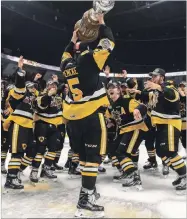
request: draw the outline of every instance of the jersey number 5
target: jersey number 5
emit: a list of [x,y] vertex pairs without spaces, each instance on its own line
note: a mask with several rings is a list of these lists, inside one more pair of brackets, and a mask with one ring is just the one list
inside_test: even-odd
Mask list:
[[79,80],[76,76],[76,78],[68,79],[68,84],[71,92],[73,96],[74,101],[77,101],[81,99],[83,95],[83,93],[80,89],[72,87],[79,84]]

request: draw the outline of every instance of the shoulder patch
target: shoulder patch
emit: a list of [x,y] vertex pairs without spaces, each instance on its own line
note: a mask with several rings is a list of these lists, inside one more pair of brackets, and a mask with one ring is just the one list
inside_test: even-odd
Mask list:
[[108,50],[113,50],[114,46],[112,41],[111,41],[107,38],[103,39],[101,39],[98,46],[101,46],[103,48],[101,49]]

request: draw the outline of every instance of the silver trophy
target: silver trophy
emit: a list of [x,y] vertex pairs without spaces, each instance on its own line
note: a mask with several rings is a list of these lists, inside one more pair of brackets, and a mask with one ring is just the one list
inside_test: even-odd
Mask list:
[[94,0],[93,3],[93,7],[94,13],[100,13],[105,14],[109,12],[114,6],[115,2],[114,0],[99,0],[101,1],[97,0]]
[[92,8],[85,12],[81,20],[77,21],[74,28],[75,29],[79,28],[78,33],[79,40],[84,42],[88,42],[96,40],[98,36],[99,32],[99,24],[97,18],[97,14],[105,14],[109,12],[114,6],[115,2],[114,0],[94,0],[93,3],[93,8]]

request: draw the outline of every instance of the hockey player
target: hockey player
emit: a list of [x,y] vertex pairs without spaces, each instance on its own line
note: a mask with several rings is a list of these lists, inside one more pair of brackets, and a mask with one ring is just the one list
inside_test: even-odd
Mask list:
[[186,148],[186,131],[187,127],[186,120],[186,102],[187,90],[187,86],[186,82],[181,82],[179,85],[178,92],[179,90],[180,98],[180,113],[182,118],[182,122],[181,137],[181,141],[184,148]]
[[148,131],[148,129],[144,122],[142,118],[146,115],[147,109],[145,105],[141,104],[132,98],[123,98],[121,93],[120,86],[115,83],[113,84],[115,85],[108,90],[111,99],[112,99],[113,103],[110,110],[111,116],[116,122],[119,128],[118,144],[116,148],[116,154],[120,165],[122,170],[122,176],[115,176],[113,180],[118,180],[122,179],[125,180],[123,184],[124,187],[129,187],[134,186],[141,187],[141,180],[139,175],[137,172],[137,166],[133,163],[132,158],[132,154],[138,150],[139,146],[143,139],[141,130]]
[[23,57],[21,56],[18,63],[18,70],[16,73],[15,87],[11,93],[9,100],[10,105],[13,110],[13,112],[5,121],[3,125],[4,130],[9,130],[10,136],[9,138],[11,143],[10,147],[10,151],[12,155],[11,159],[8,165],[8,172],[5,184],[5,188],[18,189],[23,189],[24,187],[21,182],[18,178],[18,174],[20,167],[21,163],[21,159],[24,153],[27,148],[32,148],[33,138],[33,114],[34,112],[32,106],[32,102],[34,98],[35,98],[33,94],[26,90],[25,83],[25,77],[26,73],[23,69]]
[[186,166],[183,159],[178,153],[178,148],[179,140],[181,133],[181,118],[179,110],[179,104],[180,98],[179,94],[177,90],[173,85],[169,85],[164,83],[165,79],[165,70],[158,68],[151,72],[150,75],[153,81],[147,81],[146,84],[148,90],[154,90],[150,96],[152,103],[153,109],[151,112],[152,125],[156,125],[156,149],[160,155],[162,159],[167,166],[171,166],[175,170],[179,177],[172,183],[175,188],[177,192],[182,192],[186,190]]
[[[35,119],[34,117],[35,125],[34,132],[36,140],[37,152],[35,157],[32,162],[32,170],[30,174],[30,180],[35,183],[39,182],[38,181],[38,170],[44,156],[45,159],[44,165],[42,167],[41,177],[46,177],[50,179],[56,179],[57,177],[51,169],[51,167],[55,160],[57,147],[60,143],[60,134],[59,130],[57,126],[63,123],[62,118],[62,102],[58,101],[57,92],[57,88],[58,82],[52,79],[48,79],[46,90],[37,97],[35,101]],[[48,152],[44,155],[45,151],[46,153],[46,148],[48,148]]]
[[71,126],[72,142],[78,150],[80,158],[80,163],[84,167],[82,171],[82,185],[76,211],[75,216],[80,217],[84,216],[85,212],[88,210],[97,213],[101,216],[104,216],[104,207],[95,204],[95,186],[99,164],[101,163],[101,155],[106,153],[106,128],[103,114],[101,113],[100,109],[103,105],[107,105],[109,104],[106,92],[100,80],[99,74],[103,67],[107,59],[114,47],[114,39],[111,30],[104,23],[103,15],[98,15],[98,19],[100,26],[100,41],[96,49],[92,50],[87,47],[84,43],[78,42],[77,31],[79,30],[74,31],[71,41],[66,48],[62,56],[61,69],[69,87],[71,93],[65,98],[63,116],[69,120],[69,125]]
[[[131,91],[135,93],[135,99],[143,103],[147,106],[148,112],[147,110],[146,124],[148,125],[149,129],[148,131],[143,133],[143,137],[145,141],[145,145],[147,150],[148,156],[149,157],[147,163],[142,167],[146,170],[151,170],[149,169],[156,170],[157,168],[156,154],[155,143],[155,127],[152,126],[151,121],[151,113],[152,107],[149,103],[149,93],[152,91],[148,91],[146,87],[144,87],[144,90],[140,91],[141,90],[132,89]],[[146,80],[145,83],[146,85],[146,81],[152,80],[151,79],[150,75]],[[164,171],[165,169],[165,165],[163,169],[163,170],[163,174],[167,173]],[[168,174],[168,169],[167,172]]]
[[14,86],[13,84],[8,84],[8,82],[4,80],[2,81],[1,82],[1,119],[2,117],[1,124],[1,173],[3,174],[7,174],[7,171],[5,167],[5,162],[9,148],[9,141],[8,137],[9,135],[7,130],[6,132],[3,128],[3,123],[8,117],[12,112],[13,111],[9,103],[10,91],[13,90]]

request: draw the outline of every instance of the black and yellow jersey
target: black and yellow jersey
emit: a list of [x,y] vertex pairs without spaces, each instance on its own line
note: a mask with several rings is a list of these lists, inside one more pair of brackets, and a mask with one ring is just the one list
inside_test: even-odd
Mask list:
[[[2,122],[10,115],[5,115],[4,112],[4,111],[8,109],[10,113],[11,114],[13,111],[11,107],[10,106],[9,101],[10,93],[13,89],[10,90],[5,88],[6,87],[2,88],[3,86],[1,88],[1,116]],[[13,85],[12,86],[13,88]]]
[[187,129],[187,125],[186,110],[186,96],[181,96],[180,94],[180,113],[182,120],[182,129],[180,130],[186,130]]
[[141,94],[136,94],[135,97],[136,100],[146,105],[147,109],[147,114],[145,118],[144,119],[144,120],[146,124],[149,128],[150,130],[153,126],[152,127],[151,116],[151,112],[153,107],[151,102],[148,101],[151,101],[152,92],[154,91],[150,90],[148,91],[147,89],[143,89],[145,90],[141,91]]
[[108,107],[108,109],[106,113],[106,117],[114,119],[120,130],[120,134],[121,134],[132,131],[138,129],[140,129],[144,131],[148,131],[148,128],[145,123],[143,119],[139,120],[138,121],[134,120],[133,112],[135,109],[139,109],[142,116],[143,117],[146,115],[147,109],[145,105],[140,103],[134,99],[132,98],[127,98],[119,97],[118,100],[113,103],[112,104],[112,105]]
[[40,120],[50,124],[56,125],[64,124],[64,121],[62,115],[62,98],[60,95],[50,96],[45,92],[40,94],[39,95],[35,100],[35,107],[36,111],[35,112],[34,121],[36,121]]
[[114,47],[114,40],[113,35],[110,28],[104,25],[100,25],[100,31],[101,39],[96,49],[92,50],[86,50],[80,54],[77,60],[73,59],[73,51],[74,43],[70,42],[66,48],[62,56],[61,67],[62,72],[66,82],[69,86],[70,93],[66,97],[64,102],[64,106],[63,115],[66,119],[71,120],[78,120],[88,116],[98,110],[101,106],[105,105],[109,105],[109,103],[106,92],[100,77],[99,74],[103,67],[107,59]]
[[177,90],[173,85],[167,85],[163,84],[162,87],[163,92],[156,90],[155,90],[149,93],[149,104],[152,106],[151,117],[152,124],[155,126],[157,124],[169,124],[175,127],[179,130],[181,130],[181,124],[182,126],[181,120],[179,104],[180,100],[179,92]]
[[34,111],[32,105],[33,102],[36,97],[35,96],[35,95],[26,90],[25,83],[25,72],[20,69],[19,69],[16,74],[16,78],[14,90],[13,88],[9,93],[9,104],[13,111],[11,115],[5,120],[5,130],[8,126],[8,123],[12,121],[19,125],[24,127],[27,128],[33,128],[33,117]]
[[[6,96],[1,106],[2,110],[1,108],[1,115],[2,121],[4,121],[12,114],[13,110],[9,102],[9,97],[10,99],[11,95],[14,91],[14,89],[12,89],[8,91]],[[9,114],[7,115],[4,114],[4,110],[8,110],[9,112]]]

